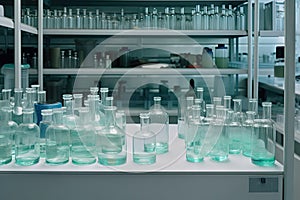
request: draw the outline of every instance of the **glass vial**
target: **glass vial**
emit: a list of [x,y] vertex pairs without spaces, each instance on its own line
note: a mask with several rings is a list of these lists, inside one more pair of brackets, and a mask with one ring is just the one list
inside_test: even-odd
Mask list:
[[45,134],[46,143],[45,154],[45,159],[47,164],[55,165],[59,165],[63,164],[68,163],[70,155],[70,131],[68,127],[63,124],[63,108],[55,108],[57,109],[53,109],[53,124],[48,127]]
[[169,117],[166,111],[162,108],[161,103],[161,97],[154,97],[154,104],[152,108],[150,110],[150,130],[154,132],[156,136],[156,150],[157,154],[161,154],[166,153],[168,152],[169,144]]
[[103,130],[97,131],[97,149],[98,161],[100,164],[109,166],[114,165],[120,165],[126,163],[127,155],[126,139],[126,135],[124,131],[117,126],[116,123],[115,117],[116,107],[112,106],[107,107],[106,106],[105,109],[106,120],[104,121],[106,122],[105,127]]
[[38,163],[40,158],[40,146],[39,142],[40,138],[40,130],[38,126],[33,122],[33,109],[24,109],[23,112],[23,120],[22,124],[20,124],[16,131],[15,138],[15,162],[17,165],[28,166],[33,165]]
[[155,133],[150,131],[149,128],[149,113],[141,113],[140,116],[140,122],[141,128],[140,126],[140,131],[136,132],[133,137],[133,162],[137,163],[138,164],[152,164],[156,162],[156,149],[155,151],[156,145],[156,140]]

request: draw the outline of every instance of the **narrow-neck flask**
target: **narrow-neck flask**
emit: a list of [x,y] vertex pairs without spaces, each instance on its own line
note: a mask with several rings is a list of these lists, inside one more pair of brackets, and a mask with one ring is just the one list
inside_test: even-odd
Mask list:
[[231,108],[231,98],[232,100],[231,96],[225,96],[223,97],[224,103],[224,107],[229,110],[233,110]]
[[154,29],[158,29],[158,18],[157,9],[155,8],[153,8],[152,15],[152,28]]
[[158,27],[159,29],[163,29],[164,27],[164,19],[162,13],[163,12],[158,12]]
[[212,127],[212,123],[214,119],[214,105],[212,104],[206,104],[206,116],[199,122],[201,122],[199,126],[199,134],[200,134],[202,139],[201,154],[205,156],[208,156],[214,146],[215,142],[215,138],[212,131],[213,129],[209,127]]
[[107,88],[100,88],[100,96],[103,106],[104,106],[108,105],[106,103],[106,98],[108,95],[109,89]]
[[116,122],[118,127],[122,129],[122,130],[126,132],[126,123],[127,125],[126,120],[126,114],[124,110],[117,110],[116,115]]
[[228,30],[234,30],[235,28],[235,24],[234,17],[232,9],[232,5],[229,5],[227,17],[227,22]]
[[101,28],[104,29],[108,29],[107,24],[107,22],[106,15],[103,11],[101,15],[102,16],[101,19]]
[[220,18],[219,7],[217,6],[215,6],[214,15],[214,30],[220,30]]
[[159,154],[167,153],[168,152],[169,144],[169,117],[166,111],[162,108],[161,103],[161,97],[154,97],[154,104],[152,108],[150,110],[150,130],[154,132],[156,136],[156,153]]
[[167,7],[165,8],[164,19],[164,28],[166,29],[170,29],[170,18],[169,11],[169,7]]
[[79,120],[77,124],[76,128],[70,131],[71,137],[71,151],[72,163],[74,164],[81,165],[85,165],[92,164],[96,162],[96,133],[95,129],[90,120],[89,113],[89,109],[85,107],[81,107],[79,110]]
[[4,107],[9,107],[13,106],[11,104],[11,89],[2,89],[2,104],[0,104]]
[[72,11],[72,9],[69,9],[69,12],[67,18],[67,24],[69,29],[71,29],[75,28],[74,17]]
[[74,107],[74,114],[78,116],[79,116],[79,110],[83,105],[83,94],[73,94],[73,98],[74,104],[73,109]]
[[272,103],[270,102],[264,102],[262,103],[263,109],[263,118],[261,119],[256,119],[255,118],[253,127],[254,127],[252,138],[252,147],[251,160],[255,165],[262,166],[273,166],[275,162],[276,134],[276,129],[275,124],[272,120],[271,117],[271,113]]
[[19,126],[16,131],[15,138],[15,161],[17,165],[21,165],[26,166],[33,165],[39,162],[40,156],[40,146],[39,142],[40,138],[40,130],[38,126],[33,122],[33,109],[24,109],[23,114],[23,121]]
[[96,11],[94,19],[94,26],[95,24],[94,28],[97,29],[101,29],[101,18],[99,9],[96,9]]
[[156,162],[156,150],[155,152],[156,144],[156,140],[155,133],[149,130],[149,113],[141,113],[140,116],[140,130],[135,133],[133,137],[133,161],[138,164],[152,164]]
[[52,109],[45,109],[41,111],[42,119],[40,122],[39,126],[40,128],[40,155],[41,157],[45,157],[46,140],[45,137],[46,129],[53,123],[52,114],[53,114]]
[[196,96],[195,103],[197,98],[198,99],[201,107],[201,111],[200,115],[203,116],[205,116],[206,111],[205,107],[206,109],[206,105],[204,104],[206,104],[204,100],[204,88],[202,87],[197,87],[196,90]]
[[99,103],[99,95],[88,95],[88,105],[89,109],[90,121],[95,125],[103,125],[104,127],[104,123],[102,118],[100,114]]
[[[11,162],[12,160],[12,154],[14,154],[14,142],[15,132],[18,126],[15,122],[11,121],[12,108],[10,107],[1,107],[0,110],[0,159],[0,165],[7,164]],[[0,102],[1,106],[3,101],[2,99]]]
[[201,151],[202,146],[204,137],[203,132],[200,132],[201,128],[200,129],[201,124],[201,120],[200,115],[201,107],[198,105],[193,105],[192,108],[192,116],[187,122],[187,130],[185,139],[186,153],[186,160],[190,162],[202,162],[204,159],[205,154]]
[[90,29],[94,29],[95,27],[95,19],[93,15],[92,11],[89,11],[88,18],[88,28]]
[[239,119],[239,113],[235,113],[234,111],[230,110],[227,112],[228,114],[226,129],[227,134],[229,137],[229,153],[232,154],[238,154],[241,152],[241,148],[242,130],[242,125]]
[[253,127],[255,116],[255,112],[251,111],[248,111],[246,112],[247,118],[242,125],[242,154],[247,157],[251,157],[252,143],[251,139],[253,132]]
[[14,101],[13,114],[12,118],[17,124],[21,124],[23,120],[22,114],[23,114],[22,98],[23,90],[20,88],[15,88],[14,91]]
[[68,163],[70,155],[70,131],[68,127],[63,124],[63,109],[61,108],[55,108],[57,109],[53,109],[53,124],[50,125],[46,130],[45,136],[46,142],[45,154],[46,163],[52,165],[59,165],[63,164]]
[[240,7],[240,30],[246,30],[246,17],[244,11],[244,7]]
[[217,106],[216,111],[216,115],[212,123],[211,124],[211,131],[208,133],[211,134],[212,142],[213,142],[212,147],[213,147],[209,155],[212,160],[220,162],[226,161],[228,159],[229,149],[228,136],[226,130],[225,132],[225,128],[227,124],[227,120],[226,114],[227,116],[226,109],[225,110],[223,106]]
[[146,29],[150,29],[151,25],[151,16],[149,14],[149,9],[147,6],[145,9],[144,22],[144,26]]
[[183,6],[180,10],[180,23],[179,21],[180,26],[179,29],[182,30],[186,30],[186,19],[185,10]]
[[211,4],[210,10],[208,11],[209,15],[209,28],[210,30],[214,30],[215,26],[215,11],[214,4]]
[[87,10],[85,9],[83,9],[82,19],[83,29],[88,29],[89,27],[88,21]]
[[58,16],[58,12],[55,8],[54,10],[53,13],[54,11],[53,17],[54,23],[54,27],[55,29],[59,29],[62,28],[60,17]]
[[227,21],[226,8],[224,4],[223,3],[220,17],[220,24],[219,26],[221,30],[227,30],[228,26],[227,28]]
[[111,107],[106,106],[105,109],[106,120],[106,124],[104,129],[100,131],[97,131],[97,148],[98,162],[103,165],[120,165],[126,163],[127,156],[126,135],[124,131],[119,128],[116,124],[115,117],[116,107],[113,106]]
[[204,6],[203,9],[202,24],[202,29],[204,30],[208,30],[209,28],[209,19],[208,10],[207,6]]
[[176,28],[176,21],[177,21],[175,12],[175,8],[171,8],[170,11],[170,26],[169,24],[170,29],[175,30]]
[[248,111],[251,111],[255,113],[255,118],[258,118],[258,100],[255,98],[250,98],[248,104]]

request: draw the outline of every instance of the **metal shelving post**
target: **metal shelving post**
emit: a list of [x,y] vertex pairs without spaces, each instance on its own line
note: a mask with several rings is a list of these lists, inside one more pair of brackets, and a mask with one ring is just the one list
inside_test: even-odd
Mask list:
[[284,74],[285,78],[284,89],[284,130],[285,134],[284,141],[284,200],[290,200],[294,199],[294,138],[294,124],[295,102],[295,0],[286,0],[285,3],[285,63]]
[[248,98],[252,98],[252,64],[252,0],[248,0]]
[[22,45],[21,42],[21,0],[14,0],[14,48],[15,56],[14,60],[15,70],[15,88],[21,88],[21,46]]
[[43,0],[39,0],[38,3],[38,82],[40,86],[40,89],[43,90]]

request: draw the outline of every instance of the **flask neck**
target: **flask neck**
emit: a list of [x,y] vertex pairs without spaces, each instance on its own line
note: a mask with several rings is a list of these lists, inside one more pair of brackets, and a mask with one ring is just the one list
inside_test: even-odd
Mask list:
[[147,117],[140,117],[140,123],[141,127],[140,130],[143,131],[148,131],[149,129],[149,124],[150,120],[149,122],[149,116]]
[[0,111],[0,123],[2,122],[6,123],[11,120],[11,111],[12,113],[11,109],[7,108],[2,108]]
[[105,121],[106,127],[115,127],[116,125],[116,120],[115,115],[116,107],[112,106],[110,107],[106,107],[105,110]]
[[241,99],[235,99],[233,100],[234,104],[234,111],[235,113],[239,112],[243,112],[242,111]]
[[211,104],[207,104],[206,109],[206,117],[208,118],[212,118],[214,114],[214,106]]
[[23,122],[24,124],[33,123],[33,112],[23,112]]
[[262,104],[263,108],[263,118],[266,119],[271,119],[271,112],[272,104],[269,102],[265,102]]
[[15,90],[14,99],[14,106],[17,107],[21,106],[22,102],[22,91],[20,90],[16,91]]

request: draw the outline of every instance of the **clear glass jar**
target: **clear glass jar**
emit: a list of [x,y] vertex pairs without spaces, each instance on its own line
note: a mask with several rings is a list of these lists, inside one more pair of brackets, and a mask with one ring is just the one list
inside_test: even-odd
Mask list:
[[154,132],[156,136],[156,150],[157,154],[163,154],[168,152],[169,150],[169,117],[166,111],[162,108],[161,103],[161,97],[154,97],[154,104],[152,108],[150,110],[150,131]]
[[81,107],[79,110],[79,119],[77,125],[75,129],[71,130],[70,134],[71,136],[71,151],[72,163],[74,164],[81,165],[85,165],[92,164],[96,162],[96,132],[93,125],[90,120],[89,113],[89,109],[85,107]]
[[251,139],[253,132],[253,126],[256,113],[252,111],[248,111],[246,112],[247,118],[244,122],[242,126],[242,130],[243,129],[241,133],[242,133],[242,154],[247,157],[251,157],[252,144]]
[[276,129],[275,124],[271,118],[271,113],[272,103],[270,102],[264,102],[262,103],[263,109],[263,118],[261,119],[256,119],[255,118],[253,127],[254,127],[252,138],[252,147],[251,160],[255,165],[262,166],[273,166],[275,162],[276,136]]
[[140,130],[135,133],[133,137],[133,162],[137,163],[138,164],[154,164],[156,161],[156,149],[155,151],[156,145],[156,138],[155,133],[150,131],[149,128],[149,113],[141,113],[140,116]]
[[23,112],[23,121],[19,126],[16,131],[15,138],[15,162],[17,165],[21,165],[26,166],[33,165],[38,163],[40,158],[40,146],[39,142],[40,138],[40,130],[38,126],[33,122],[33,109],[24,109]]
[[[16,130],[18,126],[15,122],[11,121],[12,110],[11,107],[1,107],[0,110],[0,148],[1,146],[0,155],[0,165],[9,164],[12,160],[12,154],[14,154],[14,139]],[[0,100],[0,105],[3,105],[3,100]]]
[[23,90],[20,88],[15,88],[14,91],[14,103],[12,119],[18,124],[21,124],[23,120],[23,116],[22,118],[23,113],[22,98]]
[[39,125],[40,129],[40,156],[44,158],[45,156],[46,141],[45,136],[46,130],[53,122],[52,116],[53,114],[52,109],[43,109],[45,110],[41,110],[42,120]]
[[52,165],[59,165],[63,164],[68,163],[70,155],[70,130],[68,127],[63,124],[63,109],[61,108],[57,108],[53,109],[53,122],[46,130],[45,137],[46,141],[45,156],[46,163]]
[[101,130],[97,131],[97,149],[98,161],[100,164],[109,166],[114,165],[120,165],[126,163],[127,155],[126,136],[125,132],[116,125],[115,115],[116,109],[114,106],[108,107],[109,106],[105,107],[106,123],[105,128]]

